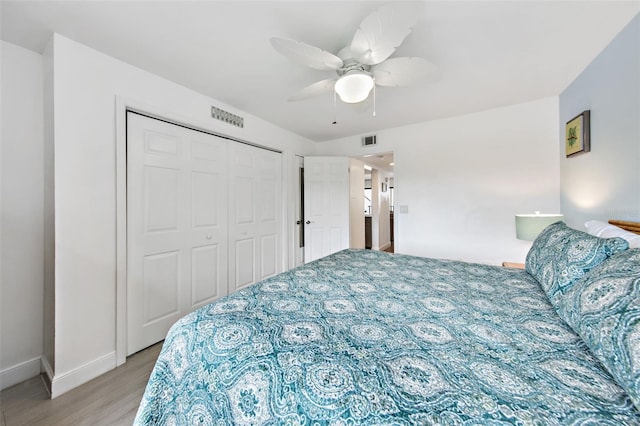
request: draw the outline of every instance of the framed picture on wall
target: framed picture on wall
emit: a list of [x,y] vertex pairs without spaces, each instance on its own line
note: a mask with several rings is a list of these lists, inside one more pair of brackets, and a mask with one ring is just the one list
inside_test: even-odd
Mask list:
[[565,147],[566,157],[574,156],[574,155],[590,151],[590,110],[586,110],[581,113],[566,123],[565,136]]

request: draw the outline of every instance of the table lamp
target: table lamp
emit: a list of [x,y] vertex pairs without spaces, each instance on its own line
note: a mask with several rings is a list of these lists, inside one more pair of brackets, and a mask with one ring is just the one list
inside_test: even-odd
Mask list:
[[515,216],[516,226],[516,235],[518,239],[532,241],[549,225],[558,221],[562,220],[564,216],[561,214],[541,214],[538,210],[533,214],[519,214]]

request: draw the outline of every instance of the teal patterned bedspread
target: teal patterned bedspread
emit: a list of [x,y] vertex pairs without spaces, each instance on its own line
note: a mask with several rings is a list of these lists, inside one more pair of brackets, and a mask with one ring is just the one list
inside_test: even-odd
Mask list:
[[497,425],[501,424],[542,425],[640,425],[640,416],[629,399],[571,329],[558,317],[535,279],[523,270],[362,250],[345,250],[250,286],[186,316],[171,328],[146,388],[134,423],[140,425],[258,425],[263,424],[326,425]]

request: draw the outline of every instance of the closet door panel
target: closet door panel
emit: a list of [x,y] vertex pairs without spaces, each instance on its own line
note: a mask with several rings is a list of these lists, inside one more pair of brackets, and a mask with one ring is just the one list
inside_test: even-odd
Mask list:
[[230,277],[229,292],[233,291],[278,273],[282,271],[282,207],[282,161],[281,154],[262,149],[240,144],[234,144],[229,147],[230,162],[229,177],[231,184],[229,190],[229,203],[231,212],[229,233],[230,237],[229,270],[235,274]]
[[131,354],[163,339],[172,324],[190,311],[226,294],[227,288],[228,239],[227,222],[228,185],[227,178],[227,141],[218,137],[134,113],[128,113],[127,118],[127,355]]
[[205,246],[193,248],[191,258],[192,262],[191,269],[191,283],[192,287],[191,296],[191,308],[210,301],[222,295],[221,289],[226,287],[226,283],[221,282],[221,276],[226,269],[226,265],[220,265],[220,248],[218,244],[214,244]]

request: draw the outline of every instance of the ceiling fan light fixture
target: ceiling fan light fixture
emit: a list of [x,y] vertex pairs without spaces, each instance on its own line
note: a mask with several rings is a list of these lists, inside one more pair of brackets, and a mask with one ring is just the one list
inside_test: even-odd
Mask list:
[[369,95],[374,85],[374,82],[372,76],[366,73],[359,71],[350,71],[339,78],[335,84],[335,91],[343,102],[348,103],[356,103],[364,101]]

